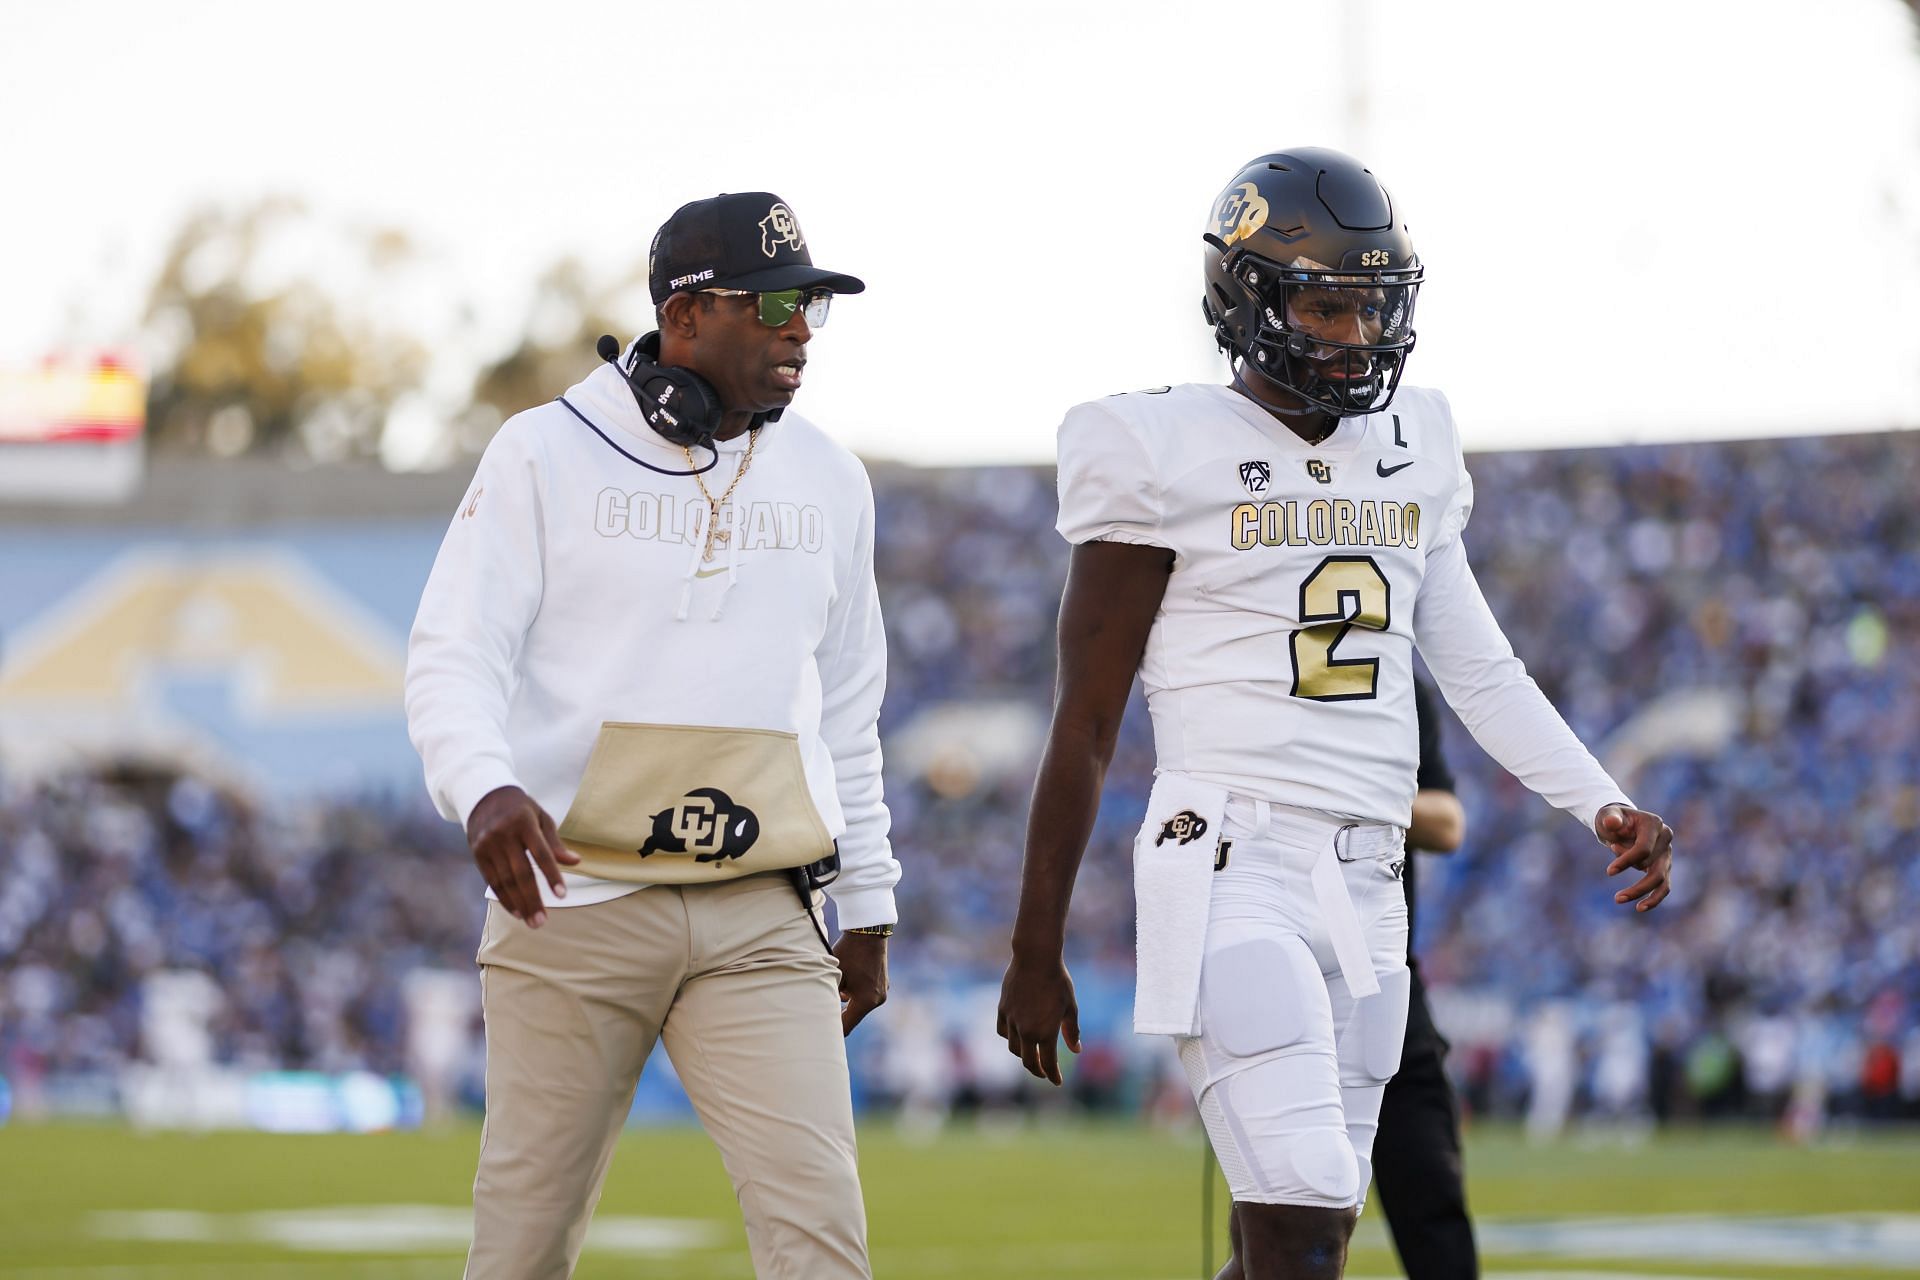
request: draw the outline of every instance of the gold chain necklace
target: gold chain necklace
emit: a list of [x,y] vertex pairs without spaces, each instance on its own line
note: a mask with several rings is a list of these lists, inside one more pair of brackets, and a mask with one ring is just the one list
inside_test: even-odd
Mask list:
[[716,544],[730,541],[731,529],[720,529],[720,509],[730,498],[750,467],[760,427],[749,429],[749,442],[734,476],[724,492],[717,499],[712,495],[695,465],[695,460],[690,447],[683,446],[689,469],[710,509],[702,561],[707,562],[713,561]]

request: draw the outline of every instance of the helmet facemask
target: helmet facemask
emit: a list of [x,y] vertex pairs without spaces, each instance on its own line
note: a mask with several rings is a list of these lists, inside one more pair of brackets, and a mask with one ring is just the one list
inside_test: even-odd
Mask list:
[[1252,325],[1237,326],[1245,344],[1222,342],[1237,356],[1269,380],[1295,394],[1315,408],[1342,418],[1385,409],[1395,392],[1408,355],[1414,347],[1413,313],[1422,272],[1417,265],[1401,270],[1336,269],[1301,256],[1281,265],[1244,249],[1224,264],[1229,278],[1238,286]]

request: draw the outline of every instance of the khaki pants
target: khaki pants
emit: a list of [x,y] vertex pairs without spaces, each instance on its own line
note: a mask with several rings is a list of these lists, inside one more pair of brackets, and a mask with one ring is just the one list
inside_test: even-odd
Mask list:
[[546,925],[533,931],[490,901],[480,955],[487,1044],[486,1116],[474,1193],[475,1229],[466,1280],[562,1280],[571,1275],[644,1062],[660,1037],[731,1178],[744,1218],[756,1276],[805,1280],[870,1277],[845,1051],[840,1028],[837,962],[827,954],[788,877],[778,872],[704,886],[655,886],[610,901],[548,911]]

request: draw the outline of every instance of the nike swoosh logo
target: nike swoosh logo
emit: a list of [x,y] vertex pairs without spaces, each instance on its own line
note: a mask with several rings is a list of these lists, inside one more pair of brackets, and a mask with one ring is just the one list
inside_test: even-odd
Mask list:
[[723,567],[696,571],[695,577],[702,579],[708,578],[728,572],[724,566]]
[[1376,474],[1383,478],[1389,477],[1413,465],[1413,459],[1390,468],[1385,465],[1383,461],[1376,461]]

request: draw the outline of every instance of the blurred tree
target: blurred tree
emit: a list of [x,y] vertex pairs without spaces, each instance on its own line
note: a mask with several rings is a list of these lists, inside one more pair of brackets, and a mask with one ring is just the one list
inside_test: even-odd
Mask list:
[[375,454],[390,405],[420,382],[428,356],[422,343],[341,306],[339,292],[359,286],[355,296],[370,293],[413,252],[405,236],[389,229],[320,235],[301,204],[272,198],[241,212],[207,209],[193,213],[175,235],[150,293],[145,322],[155,352],[149,408],[148,439],[161,451],[209,451],[222,456],[273,449],[324,461]]
[[[586,374],[596,361],[595,343],[601,334],[612,333],[625,342],[630,333],[626,324],[610,317],[652,315],[643,292],[637,304],[628,294],[646,284],[644,262],[610,284],[595,285],[580,262],[568,257],[547,270],[536,285],[524,333],[513,350],[478,370],[472,395],[476,410],[484,406],[492,411],[485,433],[488,437],[504,417],[549,400]],[[469,447],[484,446],[484,438],[462,440]]]

